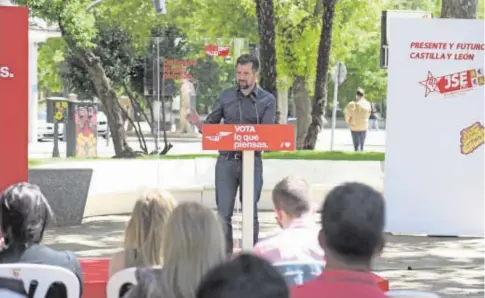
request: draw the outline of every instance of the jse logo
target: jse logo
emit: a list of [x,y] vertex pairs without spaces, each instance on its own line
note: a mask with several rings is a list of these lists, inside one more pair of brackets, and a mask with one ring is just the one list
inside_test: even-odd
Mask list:
[[468,86],[468,79],[467,72],[459,72],[461,73],[456,73],[449,75],[445,76],[446,83],[445,88],[448,89],[456,88],[458,87],[463,88],[463,87],[467,88]]
[[8,66],[0,66],[0,78],[13,78],[14,76],[14,75],[10,70]]

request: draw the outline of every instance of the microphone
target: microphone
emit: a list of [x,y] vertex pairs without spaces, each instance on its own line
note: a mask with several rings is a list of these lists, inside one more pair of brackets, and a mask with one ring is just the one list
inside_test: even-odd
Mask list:
[[253,92],[250,93],[250,98],[255,108],[256,117],[257,123],[255,124],[260,124],[259,114],[257,106],[256,98]]
[[249,95],[252,102],[254,105],[256,103],[256,99],[254,93],[252,92],[251,91],[250,95]]

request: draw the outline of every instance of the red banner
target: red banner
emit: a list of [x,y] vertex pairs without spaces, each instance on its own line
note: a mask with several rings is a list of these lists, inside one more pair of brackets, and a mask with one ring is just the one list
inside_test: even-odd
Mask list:
[[276,124],[272,125],[266,124],[255,125],[247,124],[209,124],[203,126],[203,135],[202,146],[204,150],[245,151],[295,151],[295,125],[290,125]]
[[28,77],[28,47],[29,12],[27,7],[0,7],[0,131],[0,191],[4,190],[10,184],[28,180],[28,94],[29,90]]
[[205,48],[205,52],[207,56],[222,57],[224,57],[229,56],[230,52],[230,46],[220,46],[212,44],[211,45],[207,45]]

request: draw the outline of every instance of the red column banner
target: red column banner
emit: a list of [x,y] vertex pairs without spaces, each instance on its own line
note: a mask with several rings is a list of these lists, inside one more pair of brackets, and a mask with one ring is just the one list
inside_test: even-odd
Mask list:
[[4,190],[10,184],[28,180],[28,94],[29,90],[28,79],[28,48],[29,12],[27,7],[0,7],[0,191]]

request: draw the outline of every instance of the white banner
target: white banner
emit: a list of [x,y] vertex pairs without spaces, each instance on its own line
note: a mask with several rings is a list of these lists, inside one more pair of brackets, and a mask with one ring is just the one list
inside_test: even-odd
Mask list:
[[391,37],[389,59],[386,140],[385,195],[387,202],[387,231],[397,233],[460,236],[484,236],[484,230],[484,91],[484,20],[424,19],[394,19]]

